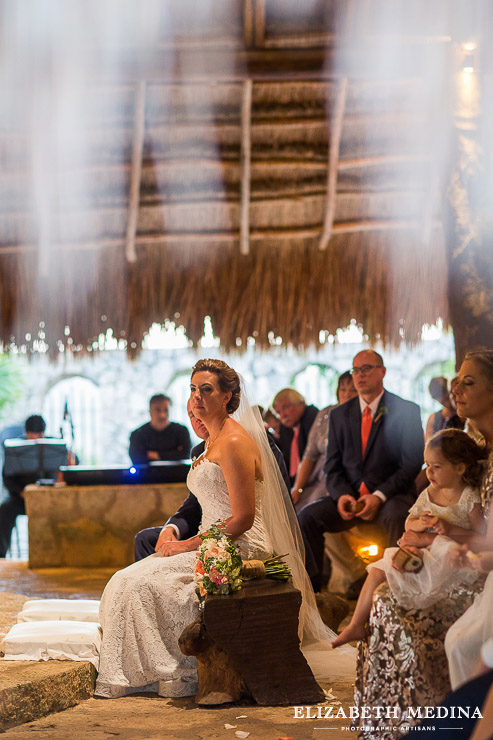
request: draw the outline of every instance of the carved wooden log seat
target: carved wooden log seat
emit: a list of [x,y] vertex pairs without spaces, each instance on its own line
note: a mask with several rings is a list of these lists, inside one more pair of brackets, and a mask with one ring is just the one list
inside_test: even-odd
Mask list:
[[282,705],[316,703],[324,700],[324,695],[300,649],[298,634],[298,618],[302,594],[289,583],[277,583],[267,579],[258,579],[244,583],[240,591],[228,596],[206,596],[200,617],[185,629],[179,640],[181,651],[187,655],[196,655],[198,662],[198,691],[195,701],[199,704],[217,704],[237,701],[243,696],[249,696],[260,705]]

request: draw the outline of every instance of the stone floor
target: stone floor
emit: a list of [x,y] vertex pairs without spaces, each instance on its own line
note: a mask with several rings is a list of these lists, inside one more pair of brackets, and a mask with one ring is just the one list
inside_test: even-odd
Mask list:
[[37,597],[46,598],[100,598],[102,592],[106,583],[117,568],[49,568],[32,570],[28,566],[27,562],[18,560],[0,560],[0,592],[7,591],[12,593],[23,594],[31,598]]
[[[113,700],[90,699],[69,710],[5,731],[6,740],[24,740],[31,735],[45,737],[51,740],[67,740],[71,737],[86,740],[107,740],[112,736],[125,740],[144,738],[148,740],[233,740],[247,735],[237,735],[238,732],[249,733],[250,740],[277,740],[281,738],[291,738],[295,740],[310,740],[328,735],[333,740],[339,740],[350,735],[349,721],[339,720],[295,718],[295,707],[264,707],[242,704],[206,709],[197,707],[190,699],[166,699],[150,696],[135,696]],[[331,688],[336,701],[340,701],[346,710],[352,700],[352,691],[350,685],[335,683]],[[309,711],[315,712],[317,708],[312,706]]]
[[[44,693],[60,694],[59,711],[33,721],[27,712],[23,723],[5,731],[6,738],[23,740],[30,735],[44,736],[52,740],[66,740],[73,737],[91,740],[107,740],[111,735],[126,740],[141,738],[165,740],[221,740],[248,737],[252,740],[275,740],[286,738],[297,740],[310,740],[328,735],[337,740],[351,734],[348,720],[323,719],[326,707],[333,703],[335,713],[342,708],[348,715],[354,691],[350,682],[336,682],[322,686],[329,694],[327,705],[320,705],[321,717],[317,717],[317,706],[309,707],[310,717],[306,717],[308,707],[295,711],[295,707],[261,707],[246,703],[215,708],[198,708],[191,699],[165,699],[153,695],[128,697],[115,700],[67,698],[62,695],[74,685],[80,686],[88,677],[81,676],[84,664],[54,661],[46,663],[20,663],[14,667],[12,662],[0,661],[0,708],[2,704],[2,695],[15,700],[16,694],[8,693],[10,689],[17,691],[28,685],[22,696],[29,695],[39,704]],[[106,582],[112,574],[112,569],[71,569],[67,568],[30,570],[25,562],[12,560],[0,561],[0,632],[5,632],[15,620],[15,616],[26,597],[99,598]],[[78,705],[64,709],[71,702]]]

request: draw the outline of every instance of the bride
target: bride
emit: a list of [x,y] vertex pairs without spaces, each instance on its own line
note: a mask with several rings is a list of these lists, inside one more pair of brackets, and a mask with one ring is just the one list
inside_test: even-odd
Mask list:
[[[207,427],[209,436],[204,453],[194,461],[187,480],[188,487],[198,499],[202,509],[202,533],[218,520],[226,521],[225,531],[233,538],[244,559],[267,558],[273,553],[289,555],[285,558],[291,570],[294,584],[302,593],[299,633],[307,660],[318,677],[354,677],[354,651],[347,649],[346,654],[326,653],[336,635],[321,622],[305,567],[302,539],[293,508],[268,442],[263,425],[246,399],[237,373],[224,362],[212,359],[198,361],[192,371],[190,402],[192,411]],[[197,690],[197,665],[195,657],[183,656],[178,646],[179,634],[199,615],[199,603],[193,579],[197,551],[202,539],[198,536],[166,543],[162,553],[156,553],[115,574],[106,586],[101,600],[100,617],[103,633],[99,672],[95,694],[104,697],[118,697],[136,692],[151,691],[167,697],[193,696]]]

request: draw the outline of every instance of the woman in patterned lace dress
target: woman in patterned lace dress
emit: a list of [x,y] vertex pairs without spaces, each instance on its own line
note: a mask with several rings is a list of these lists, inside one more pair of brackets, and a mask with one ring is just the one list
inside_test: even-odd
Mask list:
[[[472,566],[483,572],[489,572],[483,591],[477,595],[472,605],[449,630],[446,637],[445,645],[450,668],[451,681],[454,688],[464,683],[471,677],[480,658],[481,646],[493,637],[493,572],[493,523],[493,518],[489,518],[486,540],[478,538],[468,543],[469,550],[478,553],[478,557],[469,560]],[[483,436],[490,455],[490,464],[487,477],[491,492],[493,485],[493,467],[491,463],[493,446],[493,399],[490,399],[490,407],[486,406],[482,403],[488,389],[493,396],[493,352],[474,352],[467,355],[461,369],[461,384],[455,391],[461,415],[474,419],[476,427]],[[484,493],[486,507],[490,508],[491,500],[485,488]]]
[[[367,639],[359,643],[359,649],[355,698],[355,706],[387,706],[399,715],[389,724],[393,729],[361,730],[358,736],[359,740],[396,740],[408,724],[408,707],[435,706],[441,702],[451,687],[444,641],[447,631],[471,605],[477,593],[482,590],[484,579],[480,579],[471,585],[454,587],[447,596],[429,608],[406,610],[399,605],[385,583],[376,592],[369,621]],[[485,519],[489,518],[490,502],[493,491],[493,442],[493,351],[468,353],[459,373],[459,383],[454,389],[458,403],[458,414],[473,421],[485,441],[485,456],[488,460],[480,490]],[[403,539],[402,545],[422,547],[430,544],[435,535],[408,532]],[[484,549],[487,536],[473,535],[458,540],[477,550]]]

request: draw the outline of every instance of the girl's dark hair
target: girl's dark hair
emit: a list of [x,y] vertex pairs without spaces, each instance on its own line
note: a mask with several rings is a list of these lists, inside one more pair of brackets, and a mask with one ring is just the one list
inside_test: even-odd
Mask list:
[[225,362],[215,359],[200,359],[193,368],[191,378],[198,372],[209,372],[214,373],[217,377],[220,390],[225,393],[230,392],[233,394],[226,407],[229,414],[235,413],[239,405],[241,393],[240,386],[240,379],[235,370],[228,366]]
[[485,456],[485,451],[465,432],[458,429],[450,428],[438,432],[431,437],[426,446],[436,450],[439,450],[447,461],[454,465],[463,463],[466,467],[462,477],[464,484],[474,487],[479,487],[484,473],[484,467],[482,461]]

